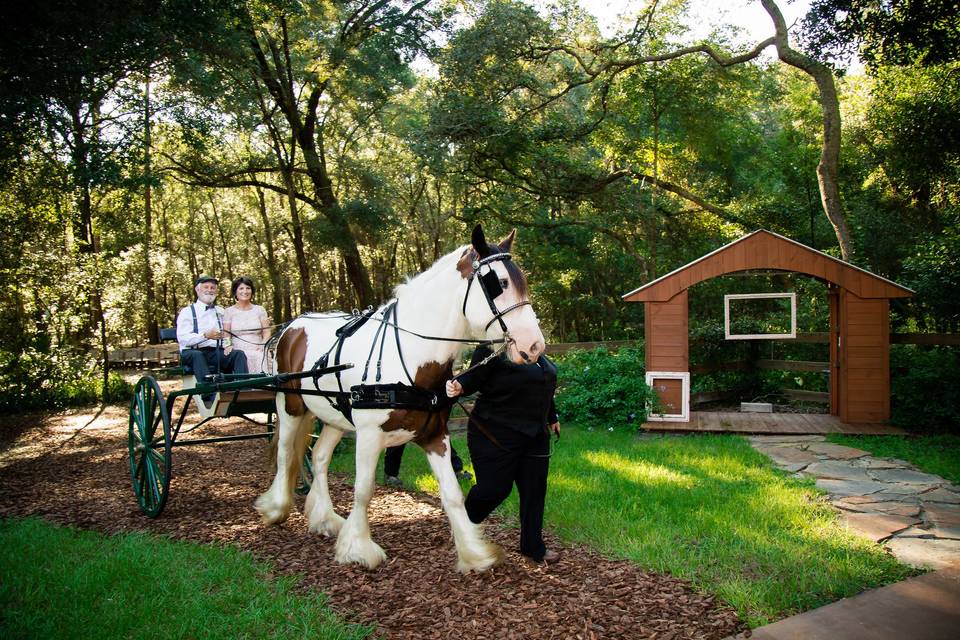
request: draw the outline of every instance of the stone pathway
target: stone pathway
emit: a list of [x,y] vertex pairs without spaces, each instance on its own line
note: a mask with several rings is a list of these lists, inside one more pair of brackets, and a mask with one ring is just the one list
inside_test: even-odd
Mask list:
[[862,450],[826,442],[824,436],[753,436],[749,438],[754,448],[768,456],[781,469],[805,477],[814,477],[818,487],[828,492],[832,504],[837,507],[851,529],[885,546],[904,564],[940,569],[960,563],[960,488],[938,476],[920,472],[906,461],[875,457]]

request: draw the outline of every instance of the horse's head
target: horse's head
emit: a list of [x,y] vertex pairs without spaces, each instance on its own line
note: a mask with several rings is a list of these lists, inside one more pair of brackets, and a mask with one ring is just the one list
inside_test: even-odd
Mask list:
[[463,313],[474,335],[483,335],[490,339],[500,339],[506,337],[508,341],[508,356],[516,364],[534,363],[545,349],[545,340],[528,297],[528,287],[524,274],[510,258],[509,254],[515,237],[515,229],[498,244],[487,243],[481,225],[477,224],[473,232],[471,244],[464,249],[457,267],[466,282],[463,305]]

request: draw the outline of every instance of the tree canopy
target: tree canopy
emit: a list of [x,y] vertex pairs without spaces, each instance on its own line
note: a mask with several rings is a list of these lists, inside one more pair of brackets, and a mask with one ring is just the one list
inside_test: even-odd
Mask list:
[[[388,299],[393,287],[466,239],[466,229],[479,220],[497,234],[519,228],[518,257],[530,276],[534,302],[551,341],[615,339],[641,335],[641,309],[620,303],[620,295],[759,226],[771,229],[917,289],[917,298],[894,309],[900,326],[955,332],[960,321],[960,254],[957,14],[954,2],[816,0],[802,25],[786,25],[775,0],[758,0],[770,19],[769,36],[740,50],[729,46],[734,22],[702,41],[692,37],[686,0],[651,0],[609,37],[577,2],[564,0],[545,6],[520,0],[192,0],[77,2],[38,1],[2,9],[7,32],[0,42],[0,220],[0,309],[3,315],[0,366],[8,375],[26,375],[17,364],[73,354],[102,361],[109,348],[152,340],[190,298],[196,275],[251,276],[274,323],[306,311],[363,307]],[[856,52],[868,65],[863,74],[841,74],[838,63]]]

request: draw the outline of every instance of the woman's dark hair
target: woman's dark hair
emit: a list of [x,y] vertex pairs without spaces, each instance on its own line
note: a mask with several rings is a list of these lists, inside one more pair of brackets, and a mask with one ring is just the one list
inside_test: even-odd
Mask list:
[[236,298],[237,289],[242,285],[248,285],[251,289],[251,298],[255,295],[256,289],[253,281],[248,277],[242,276],[233,280],[231,287],[231,295],[235,300]]

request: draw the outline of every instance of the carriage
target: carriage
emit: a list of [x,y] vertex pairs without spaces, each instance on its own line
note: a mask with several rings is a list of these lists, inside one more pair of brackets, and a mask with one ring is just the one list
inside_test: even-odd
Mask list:
[[[353,364],[345,363],[305,372],[276,374],[211,374],[206,380],[199,380],[191,373],[182,370],[182,389],[164,395],[157,378],[149,375],[143,376],[136,384],[130,406],[128,432],[128,451],[132,484],[140,509],[150,518],[157,518],[164,509],[170,490],[173,450],[177,447],[273,438],[276,410],[276,393],[282,384],[298,378],[325,375],[350,368]],[[238,417],[266,431],[211,437],[181,437],[197,430],[209,421],[229,417]],[[192,405],[202,420],[184,430],[184,421]],[[186,399],[176,416],[177,400],[182,397]],[[265,414],[265,421],[258,421],[251,416]],[[213,394],[211,403],[204,402],[203,397]],[[309,470],[309,452],[304,463]]]

